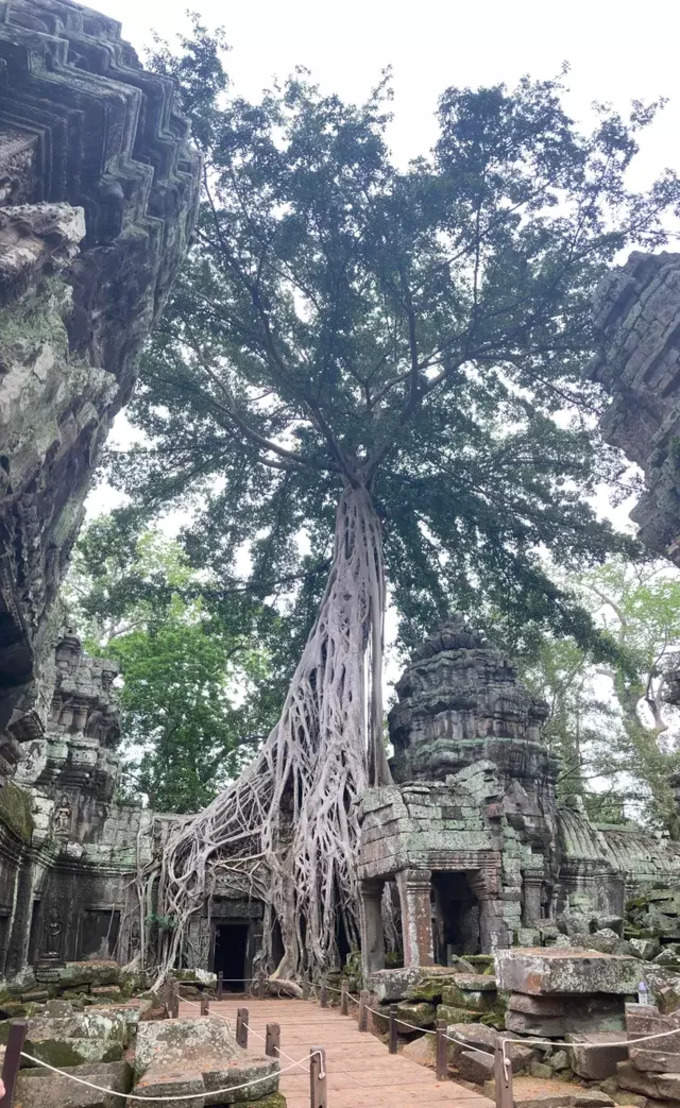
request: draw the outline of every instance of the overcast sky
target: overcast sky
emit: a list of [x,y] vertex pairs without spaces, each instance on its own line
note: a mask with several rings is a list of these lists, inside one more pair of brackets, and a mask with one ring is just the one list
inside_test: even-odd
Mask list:
[[196,9],[209,27],[223,25],[232,48],[228,65],[236,89],[246,95],[255,95],[276,76],[285,77],[297,63],[307,66],[325,89],[338,92],[347,98],[363,98],[376,81],[383,66],[393,66],[396,96],[392,143],[399,161],[426,151],[435,135],[432,114],[438,94],[447,86],[513,82],[521,75],[555,76],[564,60],[571,62],[572,111],[580,117],[593,99],[609,101],[624,109],[632,98],[669,97],[672,101],[645,144],[641,174],[648,177],[668,163],[680,169],[680,6],[679,0],[647,0],[646,4],[629,0],[574,0],[570,3],[540,0],[417,0],[408,4],[394,0],[344,0],[334,3],[305,0],[155,0],[92,0],[94,6],[122,22],[124,36],[141,52],[150,43],[152,28],[168,38],[186,25],[185,8]]

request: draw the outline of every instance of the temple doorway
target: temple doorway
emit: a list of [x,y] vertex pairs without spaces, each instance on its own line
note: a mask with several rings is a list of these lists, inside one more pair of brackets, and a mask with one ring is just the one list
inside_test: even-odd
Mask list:
[[245,988],[245,980],[247,976],[246,964],[249,930],[249,925],[245,923],[229,923],[215,925],[215,938],[214,971],[223,975],[224,986],[227,991],[242,992]]
[[431,895],[433,948],[435,964],[448,965],[453,955],[480,953],[480,914],[479,903],[471,887],[466,872],[433,871]]

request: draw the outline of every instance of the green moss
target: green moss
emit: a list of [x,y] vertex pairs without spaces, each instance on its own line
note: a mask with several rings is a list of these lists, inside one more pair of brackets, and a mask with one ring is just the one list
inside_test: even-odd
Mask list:
[[8,307],[0,315],[0,346],[6,351],[14,347],[25,355],[35,351],[47,343],[64,356],[68,349],[68,339],[63,317],[70,308],[70,288],[62,278],[50,277],[45,280],[39,292]]
[[501,1030],[505,1029],[506,1002],[498,998],[490,1009],[480,1016],[479,1022],[486,1026]]
[[286,1100],[282,1093],[276,1092],[256,1101],[250,1101],[242,1105],[242,1108],[286,1108]]
[[30,844],[34,826],[31,810],[31,800],[29,795],[11,781],[5,784],[0,790],[0,820],[19,838],[26,843]]

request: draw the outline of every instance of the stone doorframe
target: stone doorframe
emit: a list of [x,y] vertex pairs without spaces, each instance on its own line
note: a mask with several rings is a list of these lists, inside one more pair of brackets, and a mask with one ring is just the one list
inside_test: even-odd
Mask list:
[[385,968],[385,949],[381,907],[383,888],[389,877],[395,877],[400,901],[405,967],[433,965],[434,957],[430,895],[432,884],[432,869],[442,872],[465,873],[471,889],[478,901],[480,909],[480,944],[485,953],[508,946],[507,926],[504,919],[500,883],[500,855],[484,855],[480,856],[452,857],[443,858],[432,868],[405,868],[389,876],[360,879],[360,912],[362,965],[365,975]]

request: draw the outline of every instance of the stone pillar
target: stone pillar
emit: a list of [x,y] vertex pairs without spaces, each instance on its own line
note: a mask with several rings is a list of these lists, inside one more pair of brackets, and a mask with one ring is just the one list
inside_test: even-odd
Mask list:
[[504,949],[510,946],[507,923],[504,917],[505,901],[485,898],[479,900],[480,914],[480,945],[482,953],[493,953],[499,949]]
[[[467,875],[469,884],[478,899],[480,914],[479,919],[481,953],[492,953],[497,950],[506,948],[511,945],[509,937],[511,929],[506,919],[512,906],[512,901],[503,899],[511,891],[502,889],[500,873],[500,861],[491,862],[479,870],[471,872]],[[519,903],[516,906],[517,924],[519,923]],[[520,893],[517,887],[516,894],[518,901]]]
[[400,897],[405,967],[414,966],[428,966],[434,964],[430,893],[431,889],[431,870],[409,869],[400,872],[397,876],[397,883]]
[[522,872],[523,878],[522,922],[524,927],[531,927],[539,925],[541,920],[542,890],[544,873],[542,869],[524,868]]
[[360,881],[360,915],[361,937],[362,968],[365,975],[385,968],[385,950],[381,906],[384,881],[368,879]]

